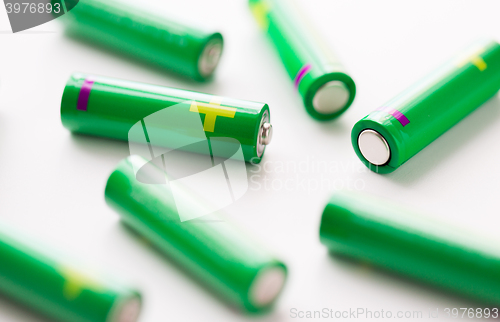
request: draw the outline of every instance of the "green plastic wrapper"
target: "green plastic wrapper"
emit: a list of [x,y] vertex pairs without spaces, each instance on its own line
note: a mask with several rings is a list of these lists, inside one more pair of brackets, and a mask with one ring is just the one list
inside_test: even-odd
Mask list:
[[32,247],[22,243],[6,233],[0,233],[0,291],[4,294],[35,309],[40,312],[58,321],[73,322],[133,322],[137,320],[141,307],[141,297],[138,292],[113,283],[98,276],[83,271],[75,266],[50,257]]
[[490,40],[483,40],[474,44],[432,73],[356,123],[352,130],[351,139],[355,152],[364,164],[374,172],[383,173],[388,173],[393,171],[497,93],[500,88],[500,46],[497,42]]
[[[211,217],[211,221],[194,220],[181,222],[174,197],[168,184],[149,184],[158,176],[163,178],[166,174],[144,159],[134,155],[121,161],[108,180],[105,192],[106,202],[120,214],[123,221],[169,257],[173,261],[177,263],[189,274],[229,303],[247,312],[265,311],[270,308],[281,291],[286,279],[286,268],[284,264],[273,257],[261,246],[233,225]],[[186,195],[184,200],[188,200],[197,207],[202,207],[205,201],[198,196],[192,195],[186,189]]]
[[154,13],[146,12],[140,8],[140,1],[135,8],[112,0],[66,0],[66,6],[75,7],[57,20],[63,21],[68,34],[75,36],[134,58],[199,81],[203,81],[211,77],[218,64],[223,48],[223,39],[220,33],[189,26]]
[[286,69],[296,88],[302,97],[307,111],[311,116],[318,120],[330,120],[337,117],[345,111],[353,102],[356,92],[355,84],[333,52],[328,48],[318,34],[310,25],[294,1],[290,0],[249,0],[250,7],[260,27],[269,35],[277,50]]
[[333,252],[376,265],[393,272],[407,276],[489,304],[500,305],[500,250],[498,243],[475,233],[461,228],[454,228],[448,223],[434,220],[381,200],[360,194],[342,192],[334,195],[325,207],[321,220],[320,241]]
[[[64,126],[72,132],[97,136],[176,149],[222,157],[228,157],[241,147],[245,161],[259,163],[264,155],[266,145],[270,143],[272,136],[269,108],[267,104],[227,98],[183,90],[89,75],[73,74],[68,81],[63,94],[61,105],[61,119]],[[217,148],[211,148],[216,143]]]

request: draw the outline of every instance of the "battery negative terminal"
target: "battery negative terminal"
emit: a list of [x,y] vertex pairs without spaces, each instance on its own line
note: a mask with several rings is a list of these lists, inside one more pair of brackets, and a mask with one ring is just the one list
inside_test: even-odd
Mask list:
[[266,146],[269,145],[272,139],[273,132],[273,128],[270,122],[268,121],[270,120],[268,111],[265,111],[262,117],[259,130],[257,141],[257,154],[260,158],[264,152]]
[[381,134],[376,131],[368,129],[361,132],[358,138],[358,145],[363,157],[367,160],[372,164],[377,165],[383,165],[387,163],[390,159],[391,155],[390,147],[385,139]]

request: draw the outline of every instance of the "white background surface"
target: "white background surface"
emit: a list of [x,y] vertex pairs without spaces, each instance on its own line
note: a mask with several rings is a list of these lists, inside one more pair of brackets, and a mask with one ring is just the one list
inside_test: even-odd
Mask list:
[[[0,181],[0,220],[42,243],[87,263],[92,263],[138,287],[144,294],[145,305],[140,321],[276,321],[299,320],[290,317],[290,310],[353,309],[404,311],[423,310],[426,318],[430,308],[478,307],[476,303],[363,266],[332,258],[318,240],[318,229],[321,211],[333,190],[341,188],[357,189],[424,210],[434,216],[490,234],[498,233],[500,200],[498,196],[498,147],[500,120],[500,99],[498,95],[389,176],[369,172],[355,156],[350,141],[350,130],[355,122],[425,75],[478,37],[500,37],[498,18],[500,4],[496,1],[325,1],[315,0],[301,1],[305,11],[341,58],[356,82],[358,91],[355,102],[343,116],[333,122],[320,123],[308,116],[269,39],[261,33],[249,12],[246,1],[215,0],[207,1],[185,0],[180,1],[142,0],[141,4],[156,7],[158,11],[214,26],[223,33],[226,45],[224,55],[213,82],[206,84],[193,83],[66,37],[56,20],[21,34],[11,34],[5,9],[0,9]],[[118,215],[105,204],[103,195],[106,179],[117,163],[128,154],[127,143],[70,134],[61,124],[59,111],[62,92],[67,79],[73,71],[79,71],[200,91],[225,96],[265,102],[270,105],[275,135],[262,163],[267,169],[255,170],[248,194],[224,211],[264,242],[288,264],[290,274],[287,286],[273,312],[264,316],[247,317],[231,309],[193,281],[167,259],[143,244],[120,225]],[[0,321],[47,321],[4,297],[0,297]],[[298,165],[298,170],[280,170],[280,164]],[[328,171],[318,170],[322,162],[328,162]],[[289,179],[288,188],[279,187]]]

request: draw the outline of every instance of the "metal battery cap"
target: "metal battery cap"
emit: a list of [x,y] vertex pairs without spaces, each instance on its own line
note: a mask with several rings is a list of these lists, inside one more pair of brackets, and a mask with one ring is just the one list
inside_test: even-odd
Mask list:
[[331,81],[326,83],[319,88],[315,94],[313,98],[313,106],[315,110],[319,113],[324,114],[332,114],[337,112],[341,110],[345,107],[349,100],[350,96],[350,91],[343,82],[339,81]]
[[381,134],[376,131],[370,129],[366,129],[361,132],[358,137],[358,146],[361,153],[366,160],[375,165],[383,165],[387,163],[390,159],[391,155],[391,151],[389,146],[386,140]]
[[141,309],[141,302],[139,298],[134,297],[124,300],[118,301],[112,309],[110,313],[110,316],[107,321],[112,322],[136,322],[139,317]]
[[269,145],[272,139],[273,132],[273,128],[271,124],[270,122],[269,124],[269,112],[265,111],[261,119],[258,136],[257,141],[257,153],[258,157],[261,157],[264,151],[266,146]]
[[211,75],[214,71],[218,64],[222,53],[223,45],[221,39],[213,39],[208,42],[203,50],[198,62],[198,68],[199,72],[203,77],[207,77]]
[[251,285],[249,292],[250,301],[256,306],[261,307],[268,305],[274,301],[281,291],[285,283],[286,279],[286,274],[284,269],[280,267],[269,267],[261,270],[257,275]]

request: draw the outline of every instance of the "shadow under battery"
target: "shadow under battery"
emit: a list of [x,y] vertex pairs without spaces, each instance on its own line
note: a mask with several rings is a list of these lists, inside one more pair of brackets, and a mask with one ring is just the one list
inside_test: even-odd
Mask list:
[[71,133],[71,140],[74,145],[83,150],[87,152],[97,156],[108,155],[116,156],[121,158],[125,158],[130,154],[129,151],[128,143],[125,141],[118,140],[83,134]]
[[494,97],[478,108],[434,141],[393,172],[388,174],[382,175],[388,179],[404,186],[410,186],[427,177],[444,161],[452,159],[454,154],[468,144],[485,130],[499,120],[500,116],[500,95],[497,93]]
[[[144,236],[120,220],[120,225],[125,233],[143,247],[145,252],[148,252],[164,261],[166,265],[174,268],[179,274],[187,278],[186,280],[193,281],[199,286],[200,292],[203,292],[206,296],[208,300],[214,303],[219,303],[229,309],[229,311],[233,314],[235,319],[241,318],[242,316],[252,318],[252,320],[261,320],[278,321],[277,319],[273,318],[274,313],[268,311],[260,312],[249,312],[242,310],[236,306],[232,305],[222,296],[218,293],[213,291],[205,281],[196,275],[187,270],[170,256],[166,254],[158,247],[152,243]],[[196,219],[182,224],[191,224],[226,225],[229,223],[216,221],[210,222],[196,222]]]
[[336,118],[332,120],[324,121],[319,121],[315,119],[308,115],[310,119],[314,121],[320,127],[322,131],[324,131],[326,135],[345,136],[350,141],[350,135],[352,126],[347,123],[345,118],[341,115]]
[[396,281],[397,283],[409,288],[422,290],[426,293],[432,293],[441,297],[445,297],[457,303],[457,307],[480,308],[493,308],[492,304],[485,303],[478,300],[447,289],[436,286],[402,274],[397,272],[393,272],[378,266],[373,265],[365,261],[352,258],[348,256],[331,251],[329,251],[328,254],[329,259],[335,262],[335,264],[348,271],[353,271],[357,269],[363,268],[370,271],[374,275],[374,279],[378,278],[383,279],[390,279]]
[[0,292],[0,309],[2,312],[2,316],[14,316],[16,321],[31,322],[50,322],[55,321],[47,317],[41,312],[30,307],[12,298],[5,294]]
[[[137,178],[140,182],[152,184],[166,184],[165,173],[169,180],[174,180],[179,179],[202,172],[230,160],[241,162],[246,162],[238,156],[238,151],[241,147],[238,141],[234,139],[225,137],[219,138],[212,137],[207,141],[202,141],[185,146],[179,149],[171,150],[166,153],[155,157],[137,173]],[[159,169],[163,169],[164,173],[152,170],[147,170],[154,166]],[[141,176],[141,170],[150,173],[146,176]],[[215,150],[217,155],[212,155]]]
[[[198,85],[200,89],[208,89],[203,85],[211,83],[209,78],[208,82],[197,81],[187,76],[185,76],[173,70],[162,67],[160,67],[154,63],[133,55],[129,53],[121,51],[111,46],[108,46],[100,42],[94,41],[88,37],[68,29],[63,34],[65,39],[85,46],[94,50],[103,55],[113,57],[125,63],[138,67],[151,73],[157,74],[162,76],[166,76],[176,83],[176,88],[187,88],[192,89],[193,85]],[[212,88],[211,87],[210,91],[217,90]],[[109,77],[113,75],[105,75]]]
[[[236,155],[240,145],[238,141],[234,139],[225,137],[217,138],[210,138],[211,148],[217,150],[218,155],[214,156],[210,156],[210,150],[206,149],[207,141],[201,141],[197,143],[191,144],[182,148],[169,151],[162,156],[155,157],[151,162],[159,168],[167,171],[170,178],[175,179],[181,178],[207,169],[213,166],[220,164],[229,159],[244,162]],[[101,157],[103,154],[117,156],[123,158],[130,156],[129,143],[125,141],[109,138],[77,133],[71,133],[71,139],[74,145],[90,153]],[[163,182],[161,180],[157,183]]]

